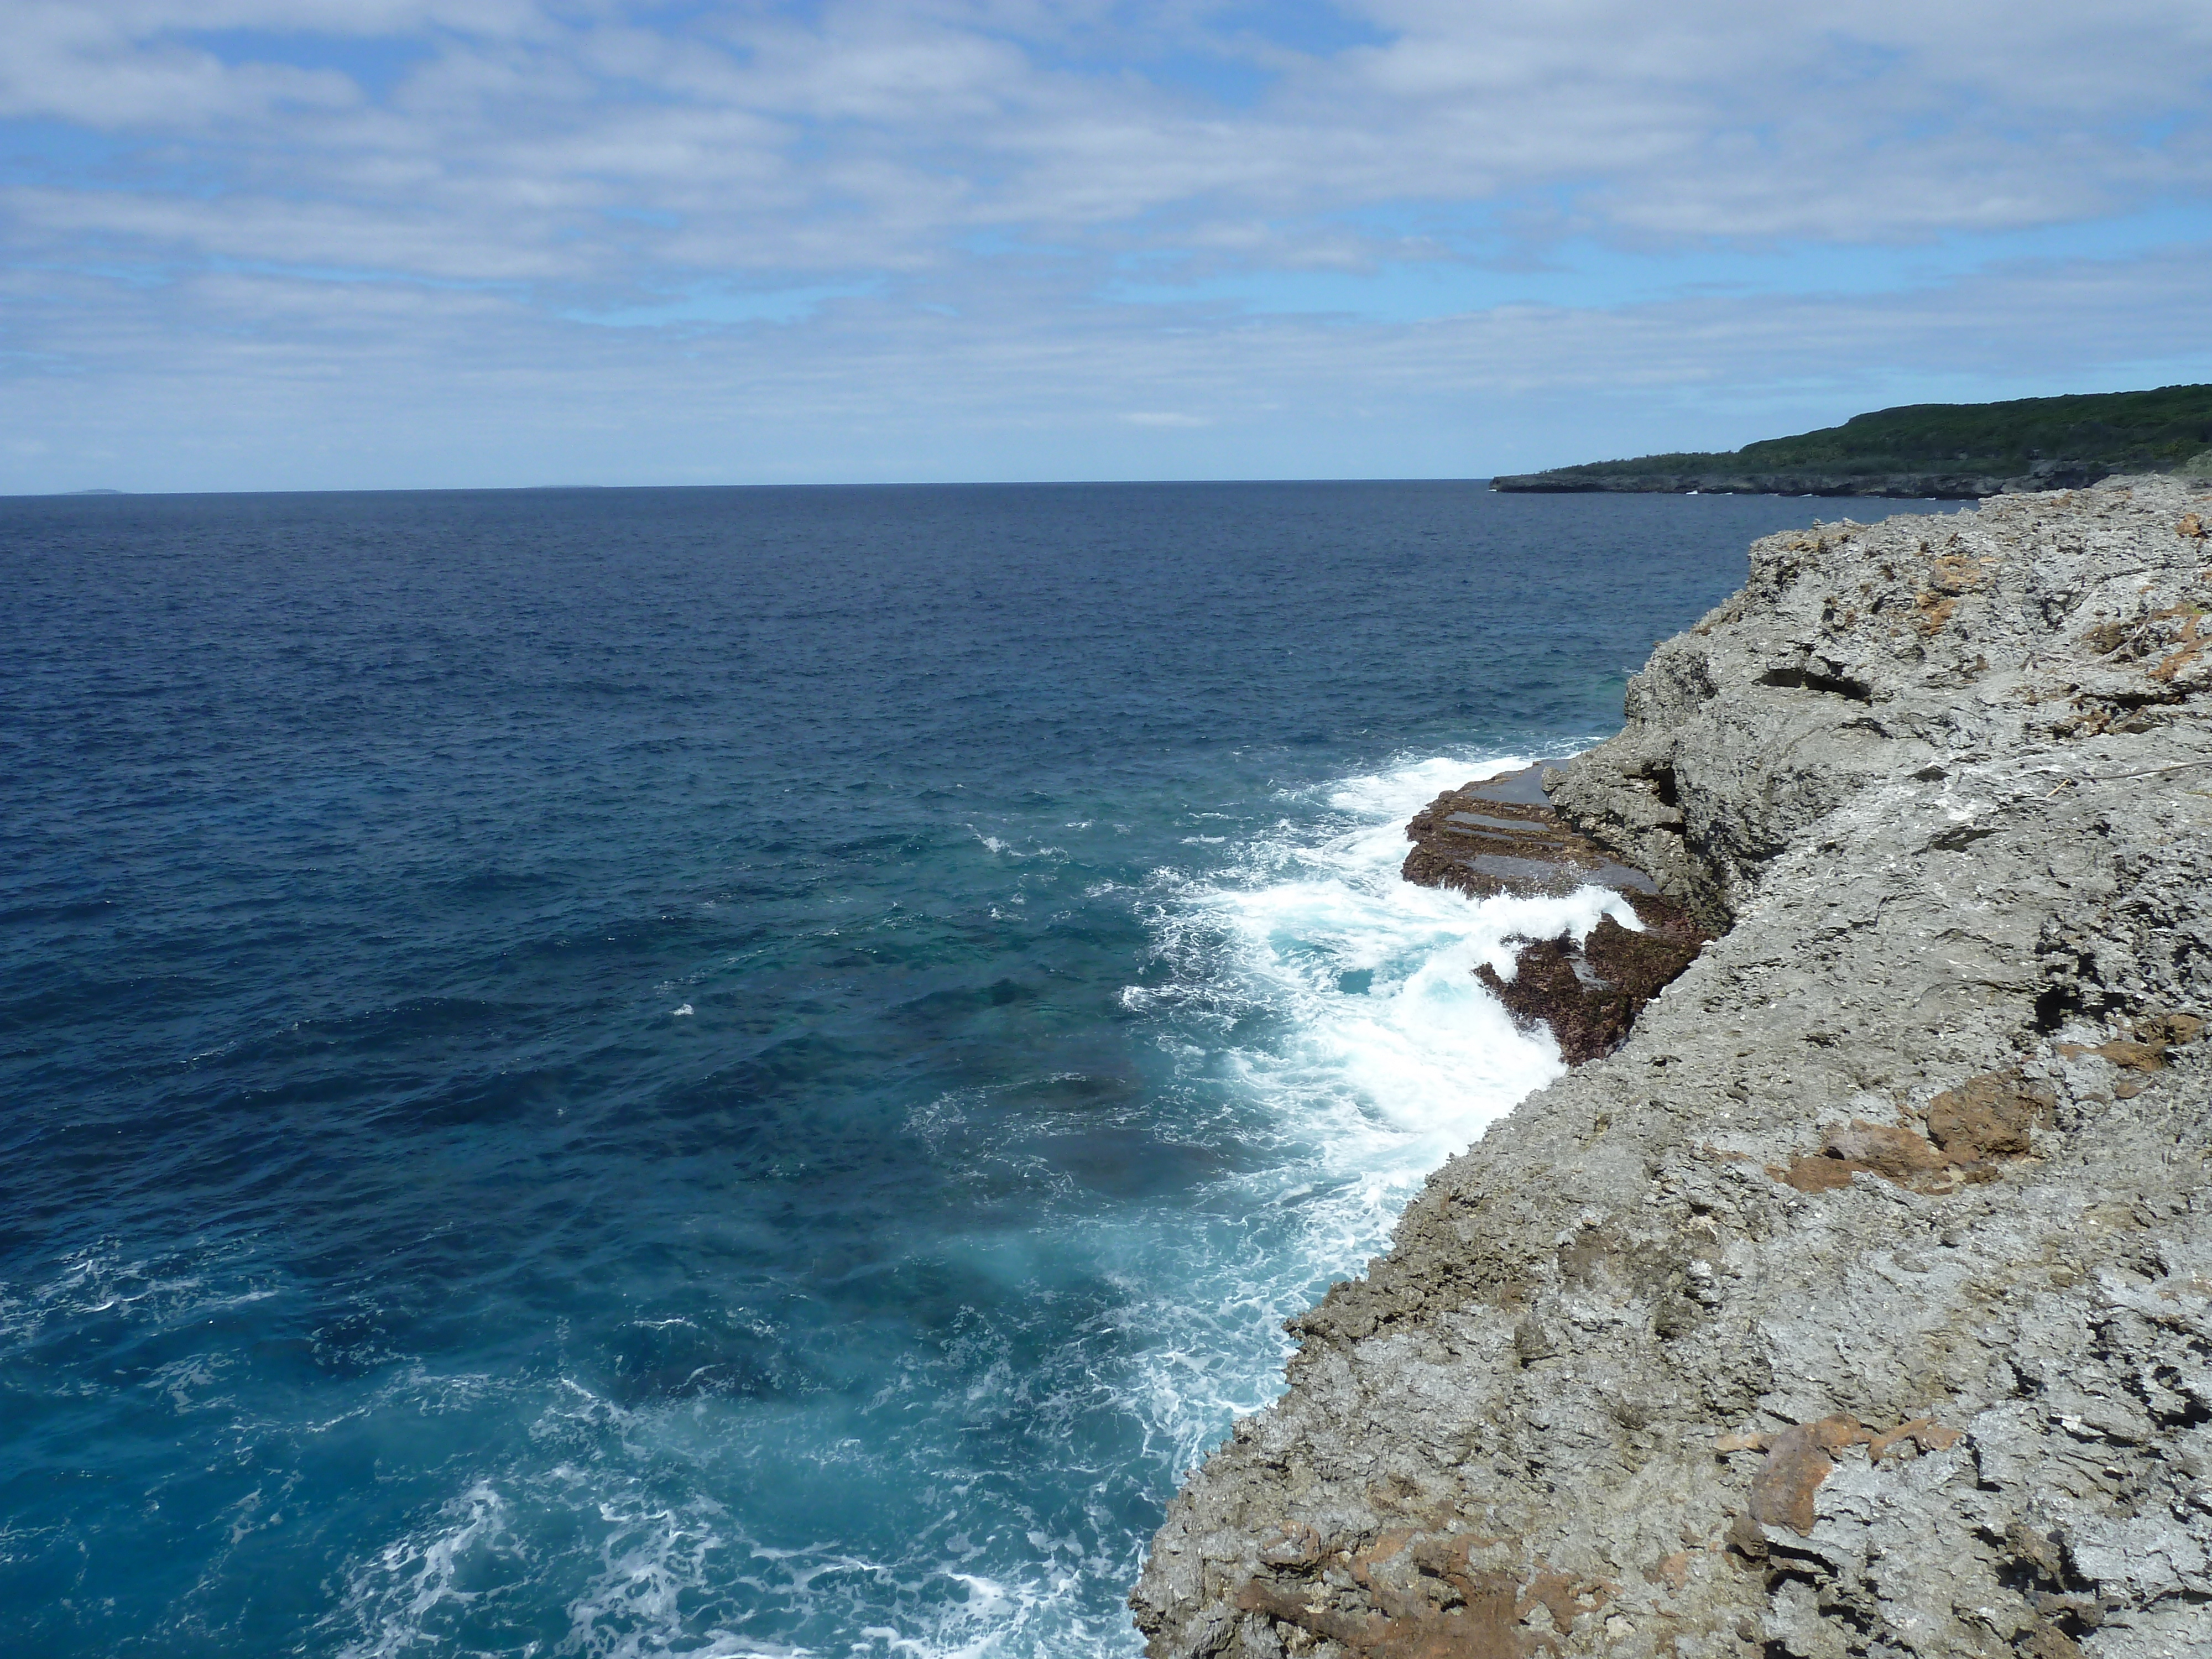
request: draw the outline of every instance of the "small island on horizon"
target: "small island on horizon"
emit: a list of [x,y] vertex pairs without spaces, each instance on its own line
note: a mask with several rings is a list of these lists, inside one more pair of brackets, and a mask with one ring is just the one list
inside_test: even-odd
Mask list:
[[2198,384],[2127,392],[2060,396],[1972,404],[1914,404],[1861,414],[1836,427],[1753,443],[1727,453],[1678,453],[1579,465],[1492,479],[1495,491],[1534,493],[1720,493],[1963,499],[2089,485],[2119,472],[2212,472],[2212,385]]

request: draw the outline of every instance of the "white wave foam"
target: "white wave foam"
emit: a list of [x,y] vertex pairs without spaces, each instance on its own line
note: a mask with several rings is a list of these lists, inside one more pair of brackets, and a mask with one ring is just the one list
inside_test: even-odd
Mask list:
[[1501,896],[1479,901],[1401,880],[1406,817],[1443,788],[1525,765],[1517,757],[1479,766],[1445,757],[1345,781],[1328,792],[1328,805],[1352,820],[1315,842],[1281,838],[1259,845],[1243,872],[1189,893],[1188,904],[1224,930],[1249,994],[1291,1028],[1283,1039],[1240,1056],[1254,1084],[1279,1104],[1295,1138],[1299,1117],[1316,1113],[1335,1167],[1346,1173],[1398,1172],[1412,1163],[1425,1170],[1563,1070],[1555,1042],[1522,1033],[1474,975],[1482,963],[1510,978],[1517,939],[1588,933],[1608,912],[1632,928],[1640,925],[1623,897],[1593,885],[1561,897]]
[[1033,860],[1065,860],[1068,855],[1066,848],[1055,845],[1038,843],[1025,850],[999,836],[983,832],[970,823],[965,826],[972,836],[993,855],[1023,861]]
[[1468,782],[1497,777],[1534,763],[1534,757],[1523,756],[1493,757],[1474,759],[1453,755],[1405,762],[1376,773],[1353,775],[1323,787],[1319,793],[1330,806],[1373,823],[1395,823],[1401,830],[1404,822],[1439,793]]
[[1510,977],[1517,939],[1587,933],[1607,913],[1632,928],[1640,925],[1620,895],[1591,885],[1564,896],[1468,897],[1402,881],[1406,820],[1441,791],[1528,764],[1526,758],[1441,757],[1340,780],[1297,800],[1275,830],[1253,839],[1226,872],[1201,878],[1165,873],[1152,922],[1159,953],[1177,969],[1167,985],[1125,994],[1132,1011],[1158,1017],[1184,1048],[1178,1065],[1195,1092],[1211,1077],[1226,1091],[1225,1109],[1245,1119],[1244,1141],[1270,1147],[1265,1164],[1231,1178],[1215,1203],[1231,1217],[1183,1253],[1183,1274],[1155,1274],[1137,1320],[1157,1335],[1131,1388],[1155,1432],[1175,1447],[1178,1469],[1197,1461],[1231,1414],[1253,1411],[1279,1391],[1287,1346],[1279,1324],[1384,1245],[1401,1211],[1426,1174],[1565,1068],[1549,1035],[1522,1033],[1474,975],[1482,963]]
[[106,1239],[67,1252],[52,1274],[39,1283],[0,1282],[0,1350],[33,1342],[55,1328],[105,1317],[116,1322],[163,1326],[188,1326],[234,1308],[269,1299],[283,1293],[268,1269],[256,1262],[249,1248],[234,1242],[191,1244],[142,1258],[125,1252],[116,1240]]
[[350,1615],[362,1634],[339,1649],[339,1659],[381,1659],[435,1645],[449,1626],[482,1597],[484,1562],[518,1555],[506,1498],[488,1483],[479,1482],[446,1504],[438,1521],[422,1533],[395,1541],[352,1572],[340,1611],[327,1625]]

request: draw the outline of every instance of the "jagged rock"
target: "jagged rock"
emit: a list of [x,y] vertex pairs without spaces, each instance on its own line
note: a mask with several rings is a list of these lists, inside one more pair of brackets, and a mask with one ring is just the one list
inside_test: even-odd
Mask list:
[[1430,1179],[1382,1256],[1298,1320],[1288,1394],[1237,1427],[1175,1501],[1131,1600],[1152,1656],[1482,1654],[1739,1659],[1781,1655],[2174,1659],[2212,1646],[2212,744],[2205,538],[2212,493],[2153,477],[1992,501],[1950,519],[1826,525],[1756,544],[1746,590],[1655,655],[1632,685],[1625,730],[1553,779],[1551,799],[1574,828],[1723,933],[1642,1011],[1623,1044],[1535,1095]]

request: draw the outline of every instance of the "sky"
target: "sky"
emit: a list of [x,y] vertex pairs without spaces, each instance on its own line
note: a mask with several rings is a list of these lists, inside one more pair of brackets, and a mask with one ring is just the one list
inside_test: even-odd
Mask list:
[[1869,0],[1866,2],[1295,0],[1261,6],[1191,0],[912,0],[904,5],[622,0],[0,0],[0,492],[1222,477],[1464,477],[1659,451],[1729,447],[1905,402],[2002,398],[2212,380],[2212,6],[2204,0]]

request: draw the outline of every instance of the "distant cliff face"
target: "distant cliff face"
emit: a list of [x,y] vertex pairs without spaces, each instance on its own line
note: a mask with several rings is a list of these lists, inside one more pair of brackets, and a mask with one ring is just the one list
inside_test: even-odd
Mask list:
[[1987,404],[1910,405],[1860,414],[1837,427],[1752,443],[1726,453],[1677,453],[1576,465],[1493,479],[1498,490],[1551,492],[1611,491],[1735,493],[1960,499],[2084,487],[2118,473],[2182,471],[2212,438],[2212,385],[2188,385],[2144,391],[2010,400]]
[[2139,1659],[2206,1651],[2212,1584],[2212,490],[2162,477],[2000,500],[1954,518],[1823,526],[1758,543],[1746,590],[1656,654],[1631,686],[1626,729],[1550,781],[1561,814],[1724,933],[1641,1013],[1625,1046],[1540,1092],[1430,1180],[1386,1255],[1305,1316],[1285,1399],[1237,1429],[1175,1502],[1131,1601],[1153,1655],[1348,1657],[2024,1656]]
[[1996,495],[2087,486],[2112,475],[2118,468],[2087,462],[2057,461],[2016,476],[1966,471],[1890,471],[1856,473],[1812,471],[1782,471],[1715,469],[1698,471],[1564,471],[1495,477],[1492,489],[1503,493],[1611,493],[1746,494],[1858,498],[1978,500]]

